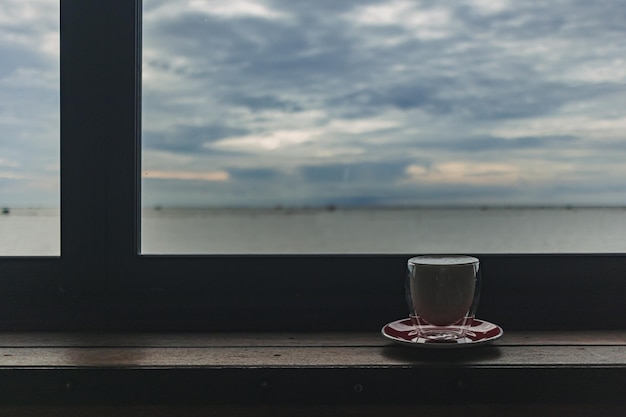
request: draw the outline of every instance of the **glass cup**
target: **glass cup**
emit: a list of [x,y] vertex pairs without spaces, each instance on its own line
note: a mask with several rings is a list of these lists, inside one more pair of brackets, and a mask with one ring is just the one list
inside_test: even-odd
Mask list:
[[407,287],[407,300],[410,310],[410,316],[416,329],[418,339],[422,339],[426,342],[452,342],[465,337],[468,327],[472,324],[479,298],[480,281],[479,260],[474,257],[462,255],[425,255],[414,257],[408,260]]

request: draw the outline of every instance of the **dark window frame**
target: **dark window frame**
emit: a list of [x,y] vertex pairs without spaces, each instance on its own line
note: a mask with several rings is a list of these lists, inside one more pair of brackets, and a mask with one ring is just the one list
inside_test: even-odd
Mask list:
[[[84,330],[113,329],[158,330],[255,330],[373,330],[406,314],[403,290],[406,258],[415,254],[313,255],[168,256],[140,255],[140,202],[141,0],[61,0],[61,258],[0,258],[0,329]],[[601,329],[626,327],[626,304],[622,300],[626,287],[626,256],[618,254],[475,255],[481,259],[483,287],[479,316],[511,329]]]

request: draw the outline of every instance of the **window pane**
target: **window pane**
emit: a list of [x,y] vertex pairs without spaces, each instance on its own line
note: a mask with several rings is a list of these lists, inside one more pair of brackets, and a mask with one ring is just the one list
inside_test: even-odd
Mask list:
[[59,0],[0,0],[0,101],[0,208],[0,255],[59,255],[60,251],[59,128]]
[[394,0],[310,1],[277,0],[187,1],[144,0],[143,47],[143,216],[142,251],[148,253],[584,252],[626,251],[626,173],[624,135],[626,128],[626,22],[621,1],[579,2],[540,2],[484,1],[425,2]]

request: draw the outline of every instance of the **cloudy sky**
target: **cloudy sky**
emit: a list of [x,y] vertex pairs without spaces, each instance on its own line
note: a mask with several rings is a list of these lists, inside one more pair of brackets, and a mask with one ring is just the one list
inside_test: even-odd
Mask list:
[[[457,205],[626,205],[626,0],[509,1],[501,0],[432,1],[385,0],[144,0],[143,101],[143,199],[146,206]],[[41,204],[58,202],[58,0],[0,0],[0,198],[8,204],[41,200]]]
[[59,0],[0,0],[0,206],[59,206],[59,9]]

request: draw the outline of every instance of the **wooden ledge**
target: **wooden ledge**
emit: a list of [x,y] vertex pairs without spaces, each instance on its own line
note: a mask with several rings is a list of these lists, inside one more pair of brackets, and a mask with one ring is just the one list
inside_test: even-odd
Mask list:
[[377,334],[362,333],[266,334],[162,334],[140,333],[117,334],[45,333],[0,333],[0,369],[40,368],[79,369],[99,368],[168,369],[176,367],[195,368],[222,368],[263,367],[267,368],[338,367],[377,367],[388,368],[421,367],[446,364],[451,367],[541,367],[545,366],[578,367],[626,367],[626,331],[596,332],[562,332],[508,333],[491,345],[459,350],[435,351],[409,348],[391,343]]
[[434,351],[408,348],[390,343],[377,333],[253,334],[184,334],[120,333],[98,334],[70,333],[0,333],[0,406],[0,412],[14,406],[43,407],[152,407],[182,405],[189,407],[289,407],[326,404],[352,408],[365,407],[372,410],[387,406],[404,407],[472,407],[495,406],[553,407],[564,404],[575,405],[576,410],[593,409],[623,410],[626,405],[626,331],[523,333],[509,332],[491,345],[461,350]]

